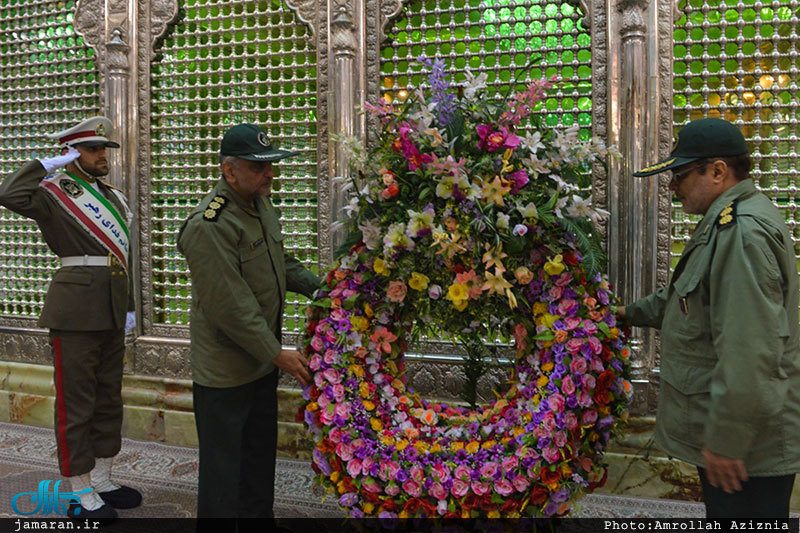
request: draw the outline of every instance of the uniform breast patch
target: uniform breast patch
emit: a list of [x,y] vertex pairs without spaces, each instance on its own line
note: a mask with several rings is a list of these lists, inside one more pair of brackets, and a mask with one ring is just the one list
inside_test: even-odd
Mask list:
[[720,229],[725,229],[723,228],[729,227],[736,223],[736,211],[737,207],[738,199],[734,200],[724,207],[718,216],[715,222],[716,226]]
[[227,198],[220,195],[216,195],[208,205],[203,214],[204,220],[212,222],[217,220],[222,212],[226,206],[228,202]]

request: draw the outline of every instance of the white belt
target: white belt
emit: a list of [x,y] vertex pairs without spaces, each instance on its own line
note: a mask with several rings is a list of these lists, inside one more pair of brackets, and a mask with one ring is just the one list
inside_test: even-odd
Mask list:
[[77,256],[61,257],[60,259],[63,267],[80,266],[111,266],[119,262],[111,255],[103,256],[91,256],[85,255],[83,256]]

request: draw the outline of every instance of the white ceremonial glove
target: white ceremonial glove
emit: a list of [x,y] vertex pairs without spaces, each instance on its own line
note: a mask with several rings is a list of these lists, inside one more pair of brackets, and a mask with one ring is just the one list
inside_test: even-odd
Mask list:
[[39,160],[47,173],[49,174],[75,160],[80,157],[80,152],[72,146],[69,146],[67,153],[50,158]]
[[134,311],[130,311],[126,313],[125,333],[127,334],[131,332],[135,328],[136,324],[136,317]]

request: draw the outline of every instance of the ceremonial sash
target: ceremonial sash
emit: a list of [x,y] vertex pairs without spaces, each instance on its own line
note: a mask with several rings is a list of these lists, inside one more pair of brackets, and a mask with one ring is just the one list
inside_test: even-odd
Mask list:
[[77,176],[67,173],[62,173],[42,179],[39,185],[52,196],[63,209],[83,228],[113,256],[117,258],[126,271],[128,267],[129,247],[129,232],[126,222],[120,215],[114,205],[98,191]]

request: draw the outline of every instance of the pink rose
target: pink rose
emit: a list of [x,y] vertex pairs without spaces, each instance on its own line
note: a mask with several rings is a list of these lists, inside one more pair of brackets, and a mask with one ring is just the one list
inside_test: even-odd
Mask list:
[[598,329],[595,322],[591,320],[587,319],[583,321],[583,326],[587,333],[591,335],[593,335],[597,333]]
[[563,272],[555,282],[556,286],[562,287],[566,287],[571,283],[572,279],[572,274],[568,272]]
[[422,467],[415,465],[411,467],[409,473],[411,479],[419,483],[423,481],[425,476]]
[[412,480],[408,480],[403,483],[403,490],[408,494],[414,497],[420,496],[421,492],[421,487],[419,483]]
[[496,482],[494,487],[496,492],[502,496],[507,496],[514,492],[514,487],[512,483],[505,479]]
[[560,394],[557,393],[552,395],[548,399],[548,403],[551,410],[556,413],[563,411],[564,403],[565,402],[564,397]]
[[334,417],[333,409],[327,409],[320,412],[320,419],[323,424],[327,426],[332,425]]
[[311,346],[315,351],[319,352],[323,349],[324,345],[322,338],[319,337],[321,336],[315,335],[311,340]]
[[550,300],[555,301],[560,299],[562,295],[563,291],[563,287],[554,286],[553,285],[548,292],[548,297],[549,295]]
[[360,459],[351,459],[347,464],[347,470],[349,475],[354,478],[358,476],[361,472],[362,465]]
[[594,402],[591,395],[584,391],[580,393],[579,400],[579,405],[583,407],[592,407],[594,404]]
[[451,487],[451,492],[454,496],[458,498],[463,497],[467,493],[469,489],[469,485],[467,482],[460,479],[456,479],[453,484],[452,489]]
[[556,428],[555,416],[553,412],[548,412],[543,419],[542,423],[542,427],[543,427],[548,431],[552,431]]
[[573,412],[569,411],[564,416],[564,423],[568,430],[574,430],[578,425],[578,421],[576,416]]
[[394,479],[397,473],[400,469],[399,464],[393,461],[383,462],[381,465],[379,475],[380,478],[385,481]]
[[324,361],[329,365],[332,365],[338,362],[339,358],[339,356],[334,350],[328,349],[330,350],[326,350],[324,357]]
[[334,398],[336,402],[340,402],[343,400],[345,392],[345,388],[344,387],[341,383],[338,383],[333,386],[333,390]]
[[332,442],[337,443],[341,441],[342,433],[342,431],[338,428],[332,428],[329,433],[328,437]]
[[602,351],[602,344],[600,340],[593,336],[587,337],[587,342],[592,349],[595,355],[599,355]]
[[435,464],[432,469],[432,474],[434,478],[443,483],[447,481],[450,477],[450,469],[446,465],[440,464]]
[[595,372],[599,374],[603,372],[605,370],[604,367],[603,362],[600,358],[596,357],[593,357],[591,363],[591,369]]
[[598,415],[597,411],[593,410],[590,410],[583,413],[582,418],[582,425],[587,426],[592,426],[597,421]]
[[323,371],[323,375],[326,380],[333,384],[340,383],[342,379],[341,374],[337,370],[333,369],[328,369]]
[[350,408],[350,402],[342,402],[336,404],[334,411],[335,415],[341,417],[346,418],[349,416]]
[[[365,477],[362,481],[362,487],[369,492],[377,494],[381,492],[381,487],[374,478],[370,477]],[[366,469],[362,463],[362,471],[366,472]]]
[[336,447],[336,454],[344,461],[349,461],[353,458],[352,453],[353,450],[349,444],[340,442]]
[[330,404],[331,400],[327,395],[328,394],[321,394],[317,400],[317,402],[320,407],[323,411],[325,407]]
[[519,462],[516,456],[509,456],[502,459],[501,466],[503,471],[508,472],[514,469],[518,466]]
[[561,455],[558,449],[552,447],[548,447],[544,449],[542,454],[546,461],[550,463],[554,463],[560,461]]
[[389,281],[389,287],[387,293],[388,298],[393,302],[402,302],[406,296],[407,290],[405,283],[398,281]]
[[571,338],[566,344],[567,351],[572,355],[577,354],[580,350],[584,342],[584,340],[580,338]]
[[518,492],[524,492],[528,487],[530,482],[526,477],[522,475],[518,475],[518,476],[514,478],[513,483],[514,486]]
[[566,395],[572,395],[576,390],[574,382],[572,380],[571,376],[567,376],[562,379],[561,388],[562,392]]
[[400,492],[400,488],[396,483],[392,482],[386,487],[385,491],[387,495],[393,496],[397,496]]
[[497,463],[492,461],[486,463],[480,467],[480,473],[482,477],[487,478],[492,478],[495,474],[497,470]]
[[562,448],[566,444],[567,440],[565,433],[563,431],[559,431],[553,434],[553,442],[557,448]]
[[565,328],[567,331],[571,331],[577,328],[581,323],[581,319],[578,317],[568,317],[564,319],[565,324]]
[[582,383],[582,387],[584,391],[588,392],[594,389],[596,385],[596,380],[594,376],[590,374],[584,374],[581,379]]
[[578,301],[571,299],[562,299],[558,305],[558,309],[559,315],[564,316],[569,316],[574,315],[577,310],[578,306]]
[[483,482],[477,481],[473,481],[471,485],[472,490],[476,495],[481,496],[485,494],[489,493],[490,489],[489,484]]
[[319,370],[322,362],[322,359],[319,354],[315,353],[311,358],[309,361],[309,366],[310,370],[315,371]]
[[439,500],[443,500],[447,498],[448,494],[447,490],[443,486],[440,482],[434,482],[429,489],[429,493],[435,498]]
[[456,467],[454,475],[455,479],[466,480],[470,479],[470,469],[464,465],[460,465]]
[[570,369],[573,374],[584,374],[587,368],[586,361],[583,357],[578,356],[578,357],[573,358],[570,364]]

